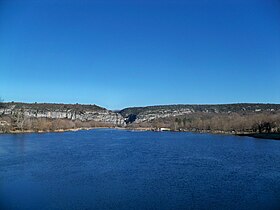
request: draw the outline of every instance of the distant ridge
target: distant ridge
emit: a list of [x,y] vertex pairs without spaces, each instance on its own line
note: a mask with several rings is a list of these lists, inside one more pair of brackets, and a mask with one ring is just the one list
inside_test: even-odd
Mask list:
[[280,110],[280,104],[264,103],[232,103],[230,104],[182,104],[160,105],[147,106],[139,107],[130,107],[123,109],[119,112],[122,116],[126,117],[130,114],[136,114],[136,115],[147,111],[172,110],[189,109],[194,111],[194,112],[198,111],[219,112],[230,112],[251,111],[255,111],[261,109],[260,111],[269,110],[269,111],[272,109],[276,111],[276,110]]
[[187,131],[200,132],[223,133],[245,134],[264,133],[280,133],[280,104],[258,103],[243,103],[221,104],[186,104],[158,105],[142,107],[130,107],[117,111],[112,111],[94,104],[84,104],[38,103],[7,102],[9,103],[0,103],[0,133],[16,132],[49,131],[86,128],[99,127],[120,127],[130,129],[159,130]]

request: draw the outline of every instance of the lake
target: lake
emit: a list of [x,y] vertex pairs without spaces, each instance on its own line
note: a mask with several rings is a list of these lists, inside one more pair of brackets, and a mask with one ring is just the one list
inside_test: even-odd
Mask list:
[[280,141],[256,139],[247,137],[176,132],[142,132],[108,129],[97,129],[95,130],[58,133],[32,134],[10,134],[0,135],[0,209],[24,209],[28,210],[63,209],[280,209]]

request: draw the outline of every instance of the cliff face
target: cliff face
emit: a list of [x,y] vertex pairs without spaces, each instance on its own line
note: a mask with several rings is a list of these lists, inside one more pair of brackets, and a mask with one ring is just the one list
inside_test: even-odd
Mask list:
[[212,105],[170,105],[126,108],[118,112],[114,112],[95,105],[63,104],[35,103],[31,104],[27,103],[0,103],[0,132],[8,132],[12,130],[49,130],[73,128],[77,128],[123,126],[138,128],[139,127],[147,127],[152,128],[167,127],[176,130],[214,130],[246,132],[259,130],[259,132],[268,131],[280,131],[280,104],[234,104]]
[[137,107],[127,108],[120,111],[120,114],[125,118],[126,122],[130,123],[134,123],[149,122],[156,119],[163,118],[175,117],[180,116],[187,116],[191,114],[199,113],[214,114],[229,114],[233,113],[244,114],[255,114],[259,113],[268,112],[272,113],[280,111],[280,104],[249,104],[243,103],[245,104],[239,103],[241,104],[232,104],[210,105],[167,105],[157,106]]
[[129,114],[122,112],[121,113],[128,123],[133,123],[131,122],[137,123],[149,121],[159,118],[163,118],[174,117],[188,114],[196,112],[192,109],[188,108],[172,109],[162,108],[154,109],[150,109],[144,108],[143,110],[137,113],[132,110],[130,110]]
[[0,109],[0,115],[4,115],[9,116],[22,114],[24,117],[33,118],[42,118],[61,119],[65,119],[85,121],[93,121],[112,124],[117,126],[121,126],[125,125],[124,119],[119,113],[115,113],[111,111],[101,107],[94,105],[67,104],[47,104],[43,103],[39,104],[35,103],[36,104],[20,103],[4,103]]
[[127,127],[136,128],[148,128],[158,130],[164,129],[178,131],[194,131],[220,133],[233,133],[237,134],[252,133],[280,133],[280,104],[223,104],[221,105],[172,105],[158,106],[142,107],[128,108],[120,111],[120,112],[127,122]]

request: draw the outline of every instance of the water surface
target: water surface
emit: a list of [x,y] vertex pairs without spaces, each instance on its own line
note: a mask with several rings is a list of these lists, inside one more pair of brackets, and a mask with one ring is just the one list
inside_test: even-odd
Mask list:
[[170,132],[136,132],[123,130],[103,129],[98,130],[58,133],[5,135],[0,135],[0,209],[102,209],[279,209],[280,205],[280,141],[272,140],[263,140],[246,137]]

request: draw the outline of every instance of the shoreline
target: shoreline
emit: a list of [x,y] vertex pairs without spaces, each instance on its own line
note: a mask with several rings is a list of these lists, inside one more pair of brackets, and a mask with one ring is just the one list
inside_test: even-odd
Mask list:
[[53,133],[57,133],[70,132],[74,132],[84,130],[90,130],[106,128],[108,129],[110,128],[114,129],[118,129],[120,128],[112,127],[89,127],[85,128],[78,128],[64,129],[48,130],[37,130],[39,131],[31,130],[22,130],[24,131],[18,130],[7,132],[1,132],[0,135],[3,134],[31,134],[36,133],[34,134]]
[[243,136],[252,137],[258,139],[265,139],[276,140],[280,140],[280,133],[253,133],[249,134],[238,134],[238,136]]
[[137,131],[144,131],[163,132],[188,132],[204,134],[226,135],[245,137],[243,136],[261,139],[280,140],[280,133],[263,133],[235,132],[215,131],[203,130],[199,131],[187,130],[183,130],[177,131],[173,130],[165,131],[160,131],[153,128],[139,128],[119,127],[84,127],[82,128],[61,129],[54,130],[50,130],[46,131],[42,130],[37,131],[31,130],[25,130],[23,131],[17,130],[4,133],[0,133],[0,135],[3,134],[37,134],[54,133],[73,132],[85,130],[104,129],[116,129],[120,130]]

